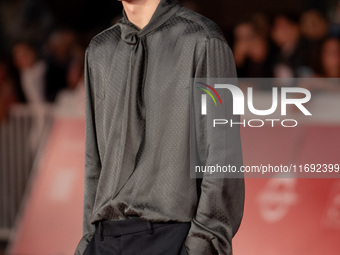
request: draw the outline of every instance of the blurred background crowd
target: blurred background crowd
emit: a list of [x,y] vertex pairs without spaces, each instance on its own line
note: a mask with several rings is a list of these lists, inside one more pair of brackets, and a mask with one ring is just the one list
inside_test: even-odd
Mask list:
[[[4,120],[11,105],[17,102],[35,104],[43,102],[53,103],[56,99],[59,92],[64,89],[74,89],[82,83],[83,61],[84,50],[92,37],[97,33],[113,24],[120,18],[122,7],[118,1],[54,1],[32,0],[0,0],[0,120]],[[227,39],[233,50],[239,77],[340,77],[340,1],[302,1],[297,8],[287,8],[283,11],[278,11],[274,8],[266,13],[261,11],[243,12],[238,7],[239,14],[232,19],[227,25],[222,23],[223,15],[233,12],[231,5],[215,20],[224,31]],[[202,1],[189,1],[181,1],[186,6],[203,14],[214,20],[214,15],[206,13]],[[269,1],[268,4],[279,5]]]

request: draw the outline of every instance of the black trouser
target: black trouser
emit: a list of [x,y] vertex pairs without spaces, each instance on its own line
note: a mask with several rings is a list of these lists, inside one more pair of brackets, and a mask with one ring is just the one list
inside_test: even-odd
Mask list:
[[132,219],[112,221],[104,220],[96,222],[96,228],[94,236],[88,245],[83,255],[188,255],[184,245],[184,242],[190,227],[190,222],[180,223],[182,222],[172,222],[156,223],[143,220],[139,218],[132,218]]

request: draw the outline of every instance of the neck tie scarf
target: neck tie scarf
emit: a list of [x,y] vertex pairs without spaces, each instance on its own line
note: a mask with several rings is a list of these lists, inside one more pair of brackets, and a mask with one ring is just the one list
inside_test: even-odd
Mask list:
[[129,57],[129,72],[127,84],[127,88],[125,94],[126,99],[123,111],[123,128],[126,130],[121,137],[124,148],[121,148],[123,153],[122,158],[122,168],[120,171],[120,180],[113,198],[116,196],[134,171],[137,161],[137,155],[141,146],[145,133],[146,119],[145,102],[143,93],[145,84],[144,83],[146,75],[148,58],[148,50],[146,36],[160,26],[168,19],[181,7],[176,0],[161,0],[150,21],[142,30],[129,21],[124,10],[123,11],[123,18],[117,22],[121,32],[121,39],[126,43],[131,45],[131,53]]

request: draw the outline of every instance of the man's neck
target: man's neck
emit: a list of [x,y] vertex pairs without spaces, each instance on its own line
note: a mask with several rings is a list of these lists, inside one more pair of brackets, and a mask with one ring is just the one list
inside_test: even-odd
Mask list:
[[160,1],[161,0],[124,0],[126,1],[122,1],[123,6],[126,14],[130,22],[131,22],[137,26],[138,28],[142,29],[148,24],[158,5]]

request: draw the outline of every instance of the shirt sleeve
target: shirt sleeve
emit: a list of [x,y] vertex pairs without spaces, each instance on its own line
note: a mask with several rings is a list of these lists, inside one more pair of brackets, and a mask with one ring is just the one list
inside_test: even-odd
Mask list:
[[[236,178],[209,178],[204,174],[201,179],[198,179],[198,203],[195,215],[192,220],[190,229],[185,242],[185,245],[190,255],[232,255],[232,239],[239,227],[243,216],[244,200],[244,176]],[[239,169],[243,163],[240,136],[240,128],[236,126],[231,127],[226,125],[224,127],[212,128],[212,122],[214,106],[212,103],[207,105],[207,114],[202,116],[199,109],[195,111],[195,138],[197,141],[197,146],[204,149],[199,154],[201,165],[207,165],[234,166]],[[235,65],[232,53],[230,48],[225,40],[218,38],[206,39],[205,53],[204,51],[199,58],[195,74],[195,78],[207,78],[209,83],[209,78],[237,78]],[[226,90],[219,92],[223,105],[222,110],[226,120],[235,122],[239,122],[239,115],[232,115],[232,94]]]
[[91,76],[89,61],[89,48],[87,48],[85,55],[85,67],[84,71],[85,79],[85,160],[84,183],[83,210],[83,236],[79,242],[74,255],[82,255],[91,239],[95,231],[95,225],[90,223],[90,219],[92,214],[101,168],[101,163],[98,150],[96,130],[94,104],[95,97],[93,91],[93,84]]

